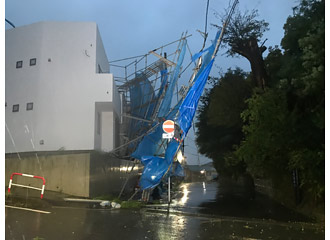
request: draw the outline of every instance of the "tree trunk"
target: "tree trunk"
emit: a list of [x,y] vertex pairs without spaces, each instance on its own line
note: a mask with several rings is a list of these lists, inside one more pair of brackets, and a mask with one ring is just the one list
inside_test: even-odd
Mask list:
[[239,43],[234,47],[235,46],[232,47],[233,51],[244,57],[248,59],[250,63],[252,72],[252,76],[254,85],[262,89],[266,87],[268,77],[266,72],[262,54],[266,49],[265,47],[260,48],[256,39],[254,38],[253,38],[246,41]]

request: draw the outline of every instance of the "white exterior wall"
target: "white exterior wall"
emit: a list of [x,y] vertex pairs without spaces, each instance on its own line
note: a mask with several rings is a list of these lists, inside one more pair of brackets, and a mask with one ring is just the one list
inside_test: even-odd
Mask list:
[[[108,62],[96,23],[66,22],[41,22],[5,31],[6,33],[6,153],[14,152],[68,150],[91,150],[95,149],[110,150],[114,147],[111,142],[97,144],[96,123],[96,103],[101,102],[110,106],[106,111],[114,111],[113,118],[107,118],[103,124],[114,126],[114,118],[120,111],[120,99],[114,84],[112,74],[98,74],[98,63],[104,72],[109,72]],[[26,111],[26,105],[29,101],[34,103],[33,111]],[[29,58],[37,58],[36,66],[29,66]],[[23,59],[23,68],[16,69],[16,62]],[[13,104],[19,104],[19,112],[12,112]]]
[[[110,151],[114,146],[114,135],[112,134],[110,134],[114,132],[114,124],[102,124],[101,149],[103,149],[106,151]],[[102,112],[101,118],[102,118],[101,120],[103,123],[112,121],[113,117],[113,112],[109,112]]]

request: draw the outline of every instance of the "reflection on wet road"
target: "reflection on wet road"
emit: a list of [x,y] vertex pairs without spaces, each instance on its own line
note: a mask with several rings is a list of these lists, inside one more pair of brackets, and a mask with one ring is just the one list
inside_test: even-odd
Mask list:
[[200,204],[204,202],[211,202],[216,200],[217,188],[217,183],[215,182],[210,183],[206,184],[205,182],[198,182],[194,183],[185,183],[181,185],[180,189],[180,193],[177,198],[172,200],[171,205],[171,207],[175,208],[176,207],[180,207],[187,208],[187,210],[190,208],[199,208]]
[[162,212],[158,212],[151,209],[132,210],[118,209],[99,209],[56,207],[46,209],[52,213],[46,214],[24,211],[17,209],[6,208],[6,239],[32,239],[38,237],[42,239],[80,239],[84,240],[97,239],[157,239],[161,240],[166,239],[276,239],[324,239],[324,229],[317,225],[310,223],[279,221],[250,218],[243,218],[205,214],[198,214],[203,210],[212,208],[218,202],[217,183],[206,184],[198,183],[182,185],[180,197],[173,201],[173,208],[177,207],[183,210],[178,211]]
[[[216,182],[204,183],[206,182],[196,182],[192,183],[184,183],[180,185],[179,191],[175,194],[172,193],[172,198],[170,206],[170,212],[175,213],[183,213],[196,214],[200,213],[201,209],[202,209],[201,204],[206,203],[211,203],[216,201],[217,191],[218,191],[217,186],[218,186]],[[168,212],[168,207],[166,193],[163,194],[163,199],[166,199],[163,204],[153,204],[146,206],[150,209],[156,209],[160,211]]]

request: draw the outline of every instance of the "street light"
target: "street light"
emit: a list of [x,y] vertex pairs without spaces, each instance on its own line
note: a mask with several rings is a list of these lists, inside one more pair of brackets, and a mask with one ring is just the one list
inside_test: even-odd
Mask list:
[[184,161],[184,157],[181,150],[179,150],[177,154],[177,160],[178,160],[180,164]]

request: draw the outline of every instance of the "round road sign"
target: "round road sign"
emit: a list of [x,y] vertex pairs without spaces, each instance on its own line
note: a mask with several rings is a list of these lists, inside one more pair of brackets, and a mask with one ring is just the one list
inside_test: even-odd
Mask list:
[[171,133],[174,132],[174,122],[171,120],[166,120],[163,124],[162,126],[164,131],[167,133]]

